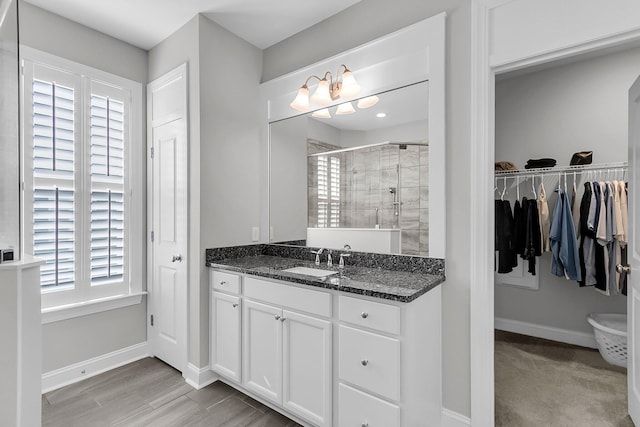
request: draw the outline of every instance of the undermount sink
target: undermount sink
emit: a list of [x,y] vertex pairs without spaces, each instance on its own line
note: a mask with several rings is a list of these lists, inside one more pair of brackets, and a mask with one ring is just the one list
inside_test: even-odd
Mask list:
[[310,276],[320,278],[325,277],[339,273],[331,270],[318,269],[314,268],[302,267],[295,267],[281,270],[285,272]]

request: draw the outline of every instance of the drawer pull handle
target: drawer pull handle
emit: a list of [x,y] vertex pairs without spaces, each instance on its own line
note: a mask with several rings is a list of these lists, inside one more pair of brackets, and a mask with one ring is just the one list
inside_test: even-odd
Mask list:
[[225,281],[220,281],[220,285],[224,285],[228,283]]
[[365,359],[361,360],[362,367],[363,366],[367,366],[369,363],[370,362],[366,359]]
[[238,303],[234,303],[231,305],[235,308],[238,307]]
[[280,315],[276,315],[274,316],[275,320],[280,320],[281,316]]
[[361,317],[365,319],[368,318],[369,314],[366,312],[362,312],[361,315]]

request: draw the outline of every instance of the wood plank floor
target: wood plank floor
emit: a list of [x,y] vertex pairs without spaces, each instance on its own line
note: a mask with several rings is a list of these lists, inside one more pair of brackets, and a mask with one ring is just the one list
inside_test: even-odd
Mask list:
[[76,426],[80,427],[127,426],[180,427],[186,426],[271,427],[292,427],[300,425],[219,381],[199,390],[195,390],[186,383],[178,371],[154,358],[146,358],[83,381],[45,394],[42,398],[42,426]]

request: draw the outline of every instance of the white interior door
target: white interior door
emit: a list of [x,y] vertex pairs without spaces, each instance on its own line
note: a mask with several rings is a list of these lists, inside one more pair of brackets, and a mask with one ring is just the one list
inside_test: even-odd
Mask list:
[[640,76],[630,89],[629,96],[629,190],[629,242],[628,255],[632,273],[628,277],[628,407],[631,417],[636,425],[640,425]]
[[148,95],[149,130],[151,142],[150,162],[151,176],[151,209],[150,218],[152,238],[151,247],[151,283],[149,289],[150,339],[153,355],[161,359],[182,372],[187,368],[187,300],[188,278],[187,258],[188,238],[188,160],[186,102],[186,64],[149,84]]

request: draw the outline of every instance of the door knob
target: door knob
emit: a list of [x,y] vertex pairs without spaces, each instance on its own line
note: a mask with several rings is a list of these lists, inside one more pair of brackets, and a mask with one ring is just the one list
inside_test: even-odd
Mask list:
[[366,359],[365,359],[361,360],[362,367],[363,366],[367,366],[369,363],[370,362]]
[[238,303],[234,303],[232,304],[233,308],[234,308],[238,307]]
[[182,256],[179,254],[177,255],[172,256],[172,260],[170,261],[175,262],[182,262]]
[[616,271],[621,274],[625,273],[626,274],[630,274],[631,270],[631,269],[630,265],[626,265],[618,264],[616,267]]

